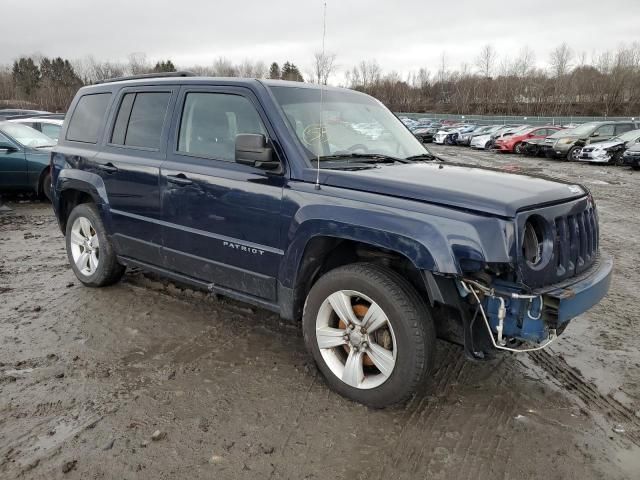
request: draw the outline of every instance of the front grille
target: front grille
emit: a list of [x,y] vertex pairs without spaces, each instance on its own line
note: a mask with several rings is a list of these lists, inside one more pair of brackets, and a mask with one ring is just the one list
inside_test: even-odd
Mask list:
[[556,264],[557,278],[563,278],[580,273],[592,264],[598,251],[599,234],[597,218],[593,208],[589,208],[577,214],[559,217],[555,219],[556,232],[554,249]]
[[597,212],[591,198],[585,197],[565,203],[523,212],[518,215],[518,228],[519,236],[518,245],[519,252],[523,251],[524,233],[527,222],[535,217],[540,224],[545,226],[545,248],[542,261],[537,265],[528,264],[522,253],[519,254],[518,263],[522,282],[531,288],[537,288],[557,283],[575,276],[589,269],[597,259],[599,250],[599,232]]

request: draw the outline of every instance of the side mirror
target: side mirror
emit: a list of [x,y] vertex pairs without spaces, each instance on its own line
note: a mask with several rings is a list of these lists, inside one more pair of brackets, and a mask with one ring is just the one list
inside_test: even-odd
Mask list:
[[0,141],[0,153],[10,153],[14,152],[18,150],[16,146],[8,142],[4,141]]
[[274,170],[279,168],[280,162],[272,160],[274,157],[272,148],[267,143],[266,137],[261,134],[237,134],[235,144],[235,162],[238,163],[268,170]]
[[598,137],[600,135],[599,132],[595,131],[597,132],[593,132],[591,135],[591,137]]

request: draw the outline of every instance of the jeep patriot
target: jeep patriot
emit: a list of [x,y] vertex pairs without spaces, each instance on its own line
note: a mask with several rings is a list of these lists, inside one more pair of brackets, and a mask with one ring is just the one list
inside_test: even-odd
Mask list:
[[136,267],[197,288],[256,305],[300,323],[306,346],[330,387],[342,395],[377,408],[404,401],[429,380],[437,336],[460,344],[469,359],[487,359],[502,351],[523,352],[545,347],[564,331],[571,319],[596,304],[608,292],[613,262],[599,250],[598,210],[588,190],[581,185],[445,162],[430,153],[388,109],[369,95],[344,89],[282,81],[196,77],[184,72],[110,80],[80,89],[70,107],[58,143],[51,153],[52,203],[66,242],[68,258],[76,277],[87,287],[102,287],[118,281],[127,267]]

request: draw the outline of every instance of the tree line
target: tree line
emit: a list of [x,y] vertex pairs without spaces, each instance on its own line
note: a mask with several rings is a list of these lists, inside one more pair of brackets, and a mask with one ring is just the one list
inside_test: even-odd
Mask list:
[[[335,83],[371,94],[394,111],[466,114],[545,116],[581,115],[606,116],[636,116],[640,114],[640,42],[629,45],[622,45],[617,50],[593,53],[589,59],[586,54],[575,53],[565,42],[553,50],[544,64],[537,62],[534,51],[525,46],[515,57],[500,56],[492,45],[484,45],[472,63],[464,63],[453,69],[445,51],[441,54],[438,67],[432,71],[425,68],[403,75],[396,72],[385,72],[376,60],[364,60],[350,68],[340,69],[334,53],[315,53],[304,75],[298,66],[288,60],[281,64],[247,60],[237,63],[221,57],[209,65],[185,66],[181,68],[204,76],[247,77],[279,79],[327,84],[331,80]],[[32,56],[19,58],[11,65],[0,67],[0,100],[7,106],[26,106],[54,111],[65,111],[79,86],[115,77],[155,72],[169,72],[178,70],[171,59],[164,59],[155,63],[149,62],[144,53],[130,54],[126,62],[99,61],[92,57],[71,61],[67,59]]]

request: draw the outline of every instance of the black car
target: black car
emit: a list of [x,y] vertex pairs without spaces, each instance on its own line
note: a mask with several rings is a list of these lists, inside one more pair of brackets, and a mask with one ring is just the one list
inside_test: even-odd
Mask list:
[[627,149],[624,153],[622,159],[625,165],[629,165],[635,170],[640,170],[640,143],[636,143],[636,144]]

